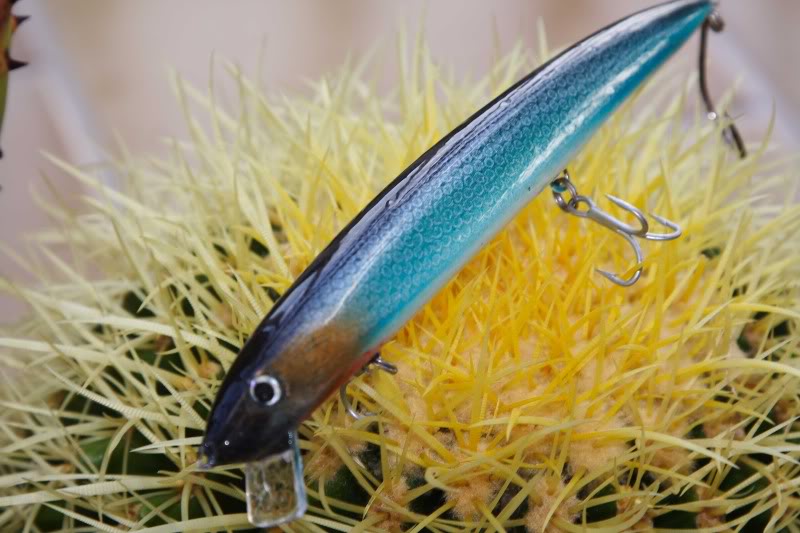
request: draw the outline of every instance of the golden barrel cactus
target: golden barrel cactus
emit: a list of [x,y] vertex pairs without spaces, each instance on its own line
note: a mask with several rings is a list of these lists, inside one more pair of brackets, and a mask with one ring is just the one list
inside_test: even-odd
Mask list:
[[[719,128],[694,109],[694,86],[675,75],[622,109],[576,158],[570,170],[581,191],[613,194],[680,222],[685,236],[673,242],[647,245],[643,279],[631,288],[617,287],[593,272],[598,265],[622,271],[634,265],[626,242],[598,225],[564,215],[546,193],[525,209],[384,348],[383,356],[401,369],[395,377],[378,373],[358,378],[347,390],[360,409],[376,414],[355,422],[332,397],[300,429],[310,506],[305,518],[281,527],[286,531],[617,531],[674,529],[797,531],[800,444],[798,431],[800,210],[785,192],[798,184],[796,167],[775,162],[765,143],[742,161],[722,143]],[[242,474],[238,467],[198,472],[196,449],[220,378],[255,325],[296,276],[369,199],[425,149],[530,67],[526,52],[516,49],[483,80],[467,82],[444,76],[423,45],[402,58],[396,91],[379,96],[356,67],[317,82],[310,97],[270,98],[233,68],[240,107],[226,111],[213,99],[176,81],[177,93],[186,110],[191,137],[173,143],[167,160],[123,159],[113,166],[126,179],[123,191],[108,188],[88,170],[54,163],[94,190],[83,214],[46,204],[54,229],[32,237],[33,255],[6,252],[40,276],[40,284],[24,286],[5,280],[0,287],[31,304],[31,316],[0,334],[4,382],[0,394],[0,529],[11,531],[147,531],[153,533],[247,529]],[[201,112],[211,119],[207,130],[194,118]]]

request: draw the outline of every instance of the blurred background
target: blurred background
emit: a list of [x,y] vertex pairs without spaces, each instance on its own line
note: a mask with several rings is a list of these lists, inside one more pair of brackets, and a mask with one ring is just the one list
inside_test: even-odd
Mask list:
[[[0,138],[6,156],[0,163],[0,247],[22,249],[24,235],[48,225],[47,217],[36,209],[32,188],[45,197],[48,193],[41,176],[45,172],[60,195],[79,210],[83,192],[73,180],[67,180],[41,155],[46,152],[78,165],[98,163],[114,153],[115,135],[123,139],[130,152],[137,155],[163,155],[165,137],[185,135],[184,124],[172,93],[168,74],[171,67],[198,88],[209,86],[211,55],[232,60],[253,76],[260,71],[262,84],[271,92],[305,91],[307,80],[317,79],[342,64],[348,56],[357,57],[375,45],[385,73],[382,84],[392,84],[397,29],[403,25],[413,30],[422,27],[437,62],[454,66],[460,76],[484,74],[495,57],[521,41],[531,48],[537,49],[537,19],[543,19],[551,47],[567,45],[621,17],[656,3],[645,0],[410,0],[395,2],[387,0],[242,0],[219,2],[208,0],[136,0],[71,0],[67,2],[24,0],[15,5],[15,14],[33,16],[16,33],[11,56],[31,64],[11,74],[5,124]],[[764,135],[774,106],[777,116],[775,139],[784,151],[796,153],[800,145],[800,0],[722,0],[720,9],[727,24],[725,33],[710,36],[710,88],[717,97],[737,80],[741,81],[732,110],[746,139],[757,140]],[[0,324],[14,321],[23,308],[0,295]],[[24,281],[25,271],[0,254],[0,276]],[[698,45],[696,36],[681,54],[687,69],[694,68]]]

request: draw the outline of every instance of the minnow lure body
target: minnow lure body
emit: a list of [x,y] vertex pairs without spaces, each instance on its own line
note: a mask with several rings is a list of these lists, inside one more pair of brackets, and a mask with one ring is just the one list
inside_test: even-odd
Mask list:
[[209,419],[201,450],[203,466],[256,461],[288,450],[287,436],[318,406],[371,359],[379,348],[519,211],[552,181],[618,106],[690,37],[712,12],[711,0],[677,0],[634,14],[590,36],[537,69],[485,106],[415,161],[360,212],[296,280],[247,341],[224,380]]
[[[0,130],[1,132],[3,122],[7,93],[8,80],[9,72],[25,65],[25,63],[12,59],[9,54],[10,45],[13,34],[18,26],[28,18],[26,17],[14,16],[11,11],[12,4],[18,0],[0,0]],[[3,153],[0,148],[0,158],[2,158]]]

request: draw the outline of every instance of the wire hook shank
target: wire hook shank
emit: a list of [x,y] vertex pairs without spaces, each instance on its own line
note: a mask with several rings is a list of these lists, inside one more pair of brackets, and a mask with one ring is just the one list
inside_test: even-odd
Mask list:
[[[709,29],[715,32],[719,32],[723,30],[724,26],[724,22],[721,16],[717,11],[713,11],[703,23],[700,34],[700,45],[698,69],[699,73],[698,83],[701,96],[707,111],[707,116],[710,120],[715,121],[719,120],[719,115],[715,110],[708,88],[707,77],[707,49],[708,33]],[[724,117],[729,124],[723,129],[723,135],[727,143],[735,148],[743,160],[747,155],[747,151],[741,135],[732,120],[729,114],[725,112]]]

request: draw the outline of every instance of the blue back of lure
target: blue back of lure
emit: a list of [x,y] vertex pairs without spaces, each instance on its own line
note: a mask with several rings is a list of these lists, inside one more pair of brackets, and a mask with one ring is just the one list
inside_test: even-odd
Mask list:
[[[426,152],[374,199],[310,265],[255,331],[227,375],[209,421],[203,450],[209,464],[254,460],[285,447],[286,434],[365,363],[380,344],[391,336],[528,202],[542,191],[625,99],[690,37],[712,11],[708,0],[677,0],[637,13],[590,36],[525,77]],[[268,405],[253,395],[253,379],[263,375],[274,377],[283,389],[280,402]]]

